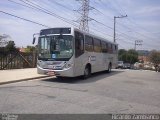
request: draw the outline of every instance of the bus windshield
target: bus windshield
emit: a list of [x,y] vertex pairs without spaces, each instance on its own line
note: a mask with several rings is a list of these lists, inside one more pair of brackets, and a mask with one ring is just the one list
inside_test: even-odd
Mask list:
[[54,35],[52,36],[48,36],[40,37],[39,40],[38,44],[39,48],[39,52],[37,53],[39,53],[38,57],[41,58],[55,59],[58,58],[70,58],[73,54],[73,37],[70,35]]

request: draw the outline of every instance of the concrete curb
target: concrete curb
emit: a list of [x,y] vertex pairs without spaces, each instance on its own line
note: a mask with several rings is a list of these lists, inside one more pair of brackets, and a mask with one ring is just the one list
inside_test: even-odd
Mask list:
[[0,85],[8,84],[13,83],[19,82],[32,80],[36,79],[45,78],[50,78],[52,76],[40,76],[38,77],[28,78],[17,80],[8,81],[4,82],[0,82]]

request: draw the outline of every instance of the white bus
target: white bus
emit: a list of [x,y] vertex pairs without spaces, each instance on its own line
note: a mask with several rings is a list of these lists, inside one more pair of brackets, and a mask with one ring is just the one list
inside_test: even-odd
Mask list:
[[[44,29],[40,31],[40,33],[38,41],[38,56],[37,67],[37,71],[39,74],[43,74],[54,75],[58,77],[69,77],[84,76],[84,78],[87,78],[93,73],[101,71],[105,71],[111,72],[111,69],[117,67],[118,52],[118,45],[105,39],[96,36],[88,33],[83,32],[78,29],[74,28],[65,27],[63,28],[56,28]],[[34,39],[33,43],[36,40]]]

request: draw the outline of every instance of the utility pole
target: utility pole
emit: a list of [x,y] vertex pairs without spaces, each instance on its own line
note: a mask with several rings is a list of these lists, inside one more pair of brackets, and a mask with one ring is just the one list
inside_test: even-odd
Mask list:
[[136,46],[141,46],[143,41],[144,40],[135,40],[135,45],[134,49],[136,50]]
[[116,42],[116,18],[122,18],[127,17],[127,15],[123,16],[124,15],[120,16],[116,16],[118,17],[114,16],[114,42]]
[[89,25],[88,27],[89,16],[88,18],[90,8],[89,4],[90,0],[77,0],[82,2],[82,4],[79,10],[77,11],[79,11],[81,15],[80,20],[79,29],[83,31],[89,32]]

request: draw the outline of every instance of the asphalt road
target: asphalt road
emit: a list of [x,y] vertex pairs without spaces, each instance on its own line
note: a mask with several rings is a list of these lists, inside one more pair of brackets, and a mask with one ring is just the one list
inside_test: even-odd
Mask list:
[[45,114],[56,113],[113,113],[160,113],[160,73],[150,71],[130,70],[115,70],[111,73],[107,73],[103,72],[92,75],[92,77],[86,80],[82,80],[79,78],[60,80],[54,78],[45,80],[45,79],[29,81],[22,82],[3,85],[0,86],[0,113],[14,113],[18,114],[25,113],[41,113]]

